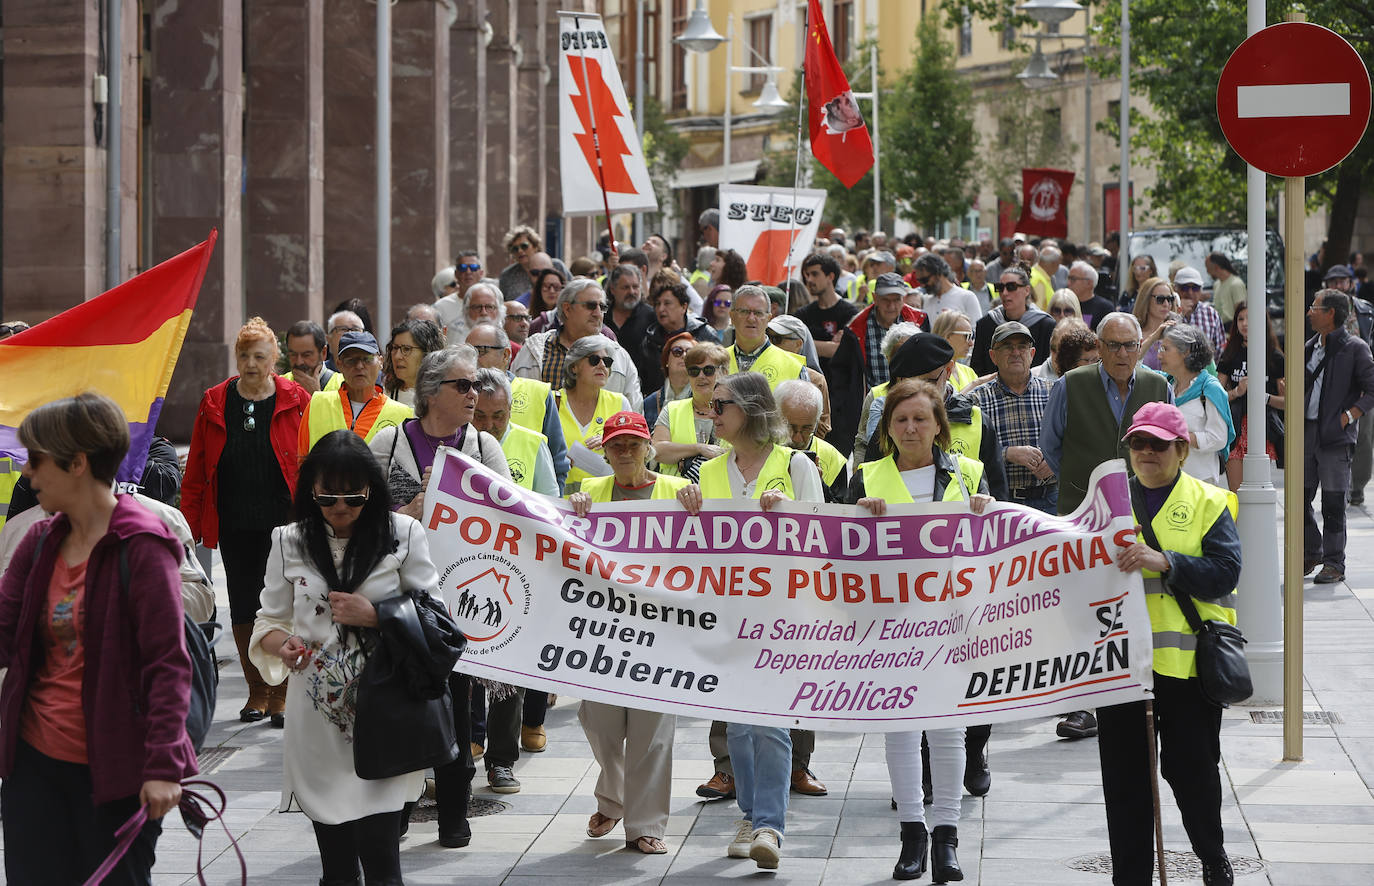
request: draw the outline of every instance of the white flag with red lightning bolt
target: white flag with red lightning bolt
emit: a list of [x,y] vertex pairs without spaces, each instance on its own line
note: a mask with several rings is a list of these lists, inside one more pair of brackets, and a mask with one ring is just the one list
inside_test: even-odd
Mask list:
[[560,155],[564,215],[573,216],[622,212],[657,211],[658,207],[644,159],[641,136],[635,129],[632,111],[600,17],[596,14],[560,12],[559,70],[560,74]]

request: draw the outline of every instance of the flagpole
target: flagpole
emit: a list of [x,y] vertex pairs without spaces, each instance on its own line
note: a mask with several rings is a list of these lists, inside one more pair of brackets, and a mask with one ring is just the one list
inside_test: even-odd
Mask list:
[[[788,257],[785,266],[784,284],[790,282],[794,265],[793,260],[794,243],[796,234],[796,211],[800,174],[800,166],[803,143],[803,117],[806,99],[805,78],[805,58],[803,58],[803,86],[798,95],[798,105],[792,210],[789,223]],[[809,31],[809,8],[803,30],[803,34]],[[788,296],[790,301],[790,290]]]
[[[610,256],[618,256],[604,178],[604,167],[600,145],[593,100],[586,68],[585,47],[580,45],[579,50],[582,72],[582,86],[588,109],[591,132],[597,164],[597,169],[608,231]],[[580,30],[580,20],[574,17],[574,26]]]

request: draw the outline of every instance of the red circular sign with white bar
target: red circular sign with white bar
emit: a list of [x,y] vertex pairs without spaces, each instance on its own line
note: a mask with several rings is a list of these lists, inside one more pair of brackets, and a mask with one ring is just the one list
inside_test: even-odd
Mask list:
[[1297,177],[1316,175],[1340,163],[1358,144],[1369,122],[1371,103],[1370,75],[1357,51],[1337,33],[1312,23],[1291,22],[1272,25],[1247,38],[1231,55],[1221,74],[1216,101],[1221,128],[1230,145],[1247,162],[1272,176]]

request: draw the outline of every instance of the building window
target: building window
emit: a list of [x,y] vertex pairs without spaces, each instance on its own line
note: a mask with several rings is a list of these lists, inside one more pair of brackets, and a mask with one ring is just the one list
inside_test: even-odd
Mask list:
[[853,48],[855,5],[853,0],[835,0],[833,7],[834,22],[831,34],[833,47],[837,57],[842,62],[847,61],[851,56]]
[[959,53],[961,57],[970,55],[972,51],[973,35],[973,17],[967,6],[961,8],[961,15],[959,27]]
[[[748,20],[748,45],[751,51],[744,64],[749,67],[770,66],[773,62],[771,52],[773,23],[771,15],[762,15]],[[766,74],[752,74],[748,76],[746,92],[757,92],[761,90],[767,78]]]
[[[687,106],[687,93],[685,73],[685,51],[680,44],[673,41],[671,51],[672,66],[671,106],[672,110],[685,110]],[[672,33],[674,37],[683,33],[686,27],[689,13],[688,0],[672,0]]]
[[1016,40],[1016,29],[1009,17],[1003,28],[1000,37],[1000,48],[1005,49],[1011,49]]
[[1042,131],[1042,136],[1047,150],[1055,149],[1061,146],[1063,141],[1062,120],[1062,109],[1058,107],[1050,107],[1043,110],[1044,129]]

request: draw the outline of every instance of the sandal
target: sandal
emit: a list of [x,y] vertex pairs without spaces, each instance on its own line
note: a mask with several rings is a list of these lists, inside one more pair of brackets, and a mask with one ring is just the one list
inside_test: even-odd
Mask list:
[[603,837],[612,831],[619,823],[621,819],[612,819],[602,814],[598,811],[590,817],[586,833],[589,837],[596,838]]
[[663,840],[659,838],[646,835],[632,841],[626,840],[626,849],[635,849],[644,854],[652,855],[661,854],[666,854],[668,850]]

